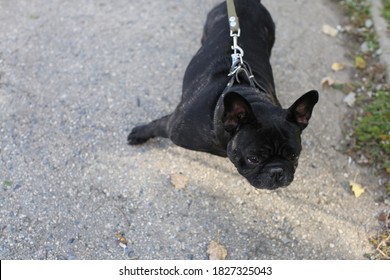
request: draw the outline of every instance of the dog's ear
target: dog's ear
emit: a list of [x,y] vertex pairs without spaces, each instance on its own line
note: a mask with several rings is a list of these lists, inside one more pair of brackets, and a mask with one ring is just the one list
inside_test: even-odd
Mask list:
[[250,121],[253,117],[253,113],[251,107],[245,98],[238,94],[233,92],[227,93],[224,97],[224,111],[222,119],[224,129],[229,132],[232,133],[241,125]]
[[296,101],[294,103],[287,111],[287,120],[296,123],[302,130],[306,128],[308,124],[312,114],[313,109],[319,98],[318,92],[315,90],[311,90],[303,95]]

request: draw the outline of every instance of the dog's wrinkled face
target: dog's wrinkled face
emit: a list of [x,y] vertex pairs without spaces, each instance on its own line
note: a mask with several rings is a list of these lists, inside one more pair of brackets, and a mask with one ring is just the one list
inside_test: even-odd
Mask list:
[[227,146],[227,155],[236,167],[239,173],[245,177],[255,188],[274,189],[287,186],[293,181],[295,170],[298,165],[298,158],[302,149],[301,144],[301,134],[304,128],[308,125],[314,105],[318,102],[318,93],[315,91],[311,91],[301,96],[289,109],[284,109],[277,107],[271,107],[260,104],[253,107],[246,99],[239,94],[233,92],[226,95],[224,99],[224,113],[222,121],[225,130],[230,133],[232,137]]
[[262,128],[260,124],[251,124],[243,126],[229,143],[227,149],[227,153],[229,158],[237,168],[238,172],[246,178],[254,187],[259,188],[274,189],[287,186],[294,180],[294,173],[298,163],[298,158],[301,151],[300,134],[298,127],[285,121],[284,128],[274,126],[266,128]]

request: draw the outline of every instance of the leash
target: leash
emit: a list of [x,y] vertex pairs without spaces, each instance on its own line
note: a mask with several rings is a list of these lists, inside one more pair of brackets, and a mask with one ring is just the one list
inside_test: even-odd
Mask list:
[[239,76],[244,74],[244,76],[249,82],[251,86],[259,89],[264,92],[266,92],[255,79],[249,64],[243,60],[244,51],[238,44],[238,39],[240,36],[241,32],[239,23],[239,19],[237,15],[235,7],[234,0],[226,0],[228,16],[230,31],[230,36],[232,39],[233,43],[231,47],[233,51],[231,55],[232,62],[230,70],[228,77],[231,77],[227,85],[227,89],[228,88],[232,87],[235,82],[239,83],[241,82]]
[[226,0],[228,15],[230,31],[230,36],[233,40],[232,51],[233,49],[232,60],[232,67],[238,65],[238,63],[243,64],[243,59],[244,53],[243,49],[238,46],[238,39],[240,36],[241,32],[239,24],[239,19],[237,15],[235,7],[234,0]]

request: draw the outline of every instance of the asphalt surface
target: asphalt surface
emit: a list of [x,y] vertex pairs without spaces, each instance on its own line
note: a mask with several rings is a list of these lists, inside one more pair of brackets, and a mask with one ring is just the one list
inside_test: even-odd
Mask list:
[[[335,26],[344,21],[333,1],[278,1],[264,0],[276,23],[276,40],[272,61],[278,96],[285,108],[306,91],[317,88],[320,92],[320,101],[303,136],[303,150],[294,183],[287,188],[275,191],[257,190],[250,186],[227,159],[179,148],[166,139],[154,139],[142,146],[127,147],[126,138],[132,127],[171,112],[180,98],[182,77],[186,66],[199,47],[203,24],[207,13],[218,1],[167,1],[84,0],[74,1],[52,0],[18,1],[0,0],[0,239],[0,259],[207,259],[207,245],[217,239],[227,250],[229,259],[362,259],[372,248],[366,238],[380,227],[375,217],[388,206],[381,203],[378,180],[339,152],[342,121],[346,106],[341,93],[328,89],[321,89],[321,79],[327,76],[340,80],[348,79],[348,71],[333,73],[330,68],[332,62],[343,62],[350,66],[342,40],[338,37],[333,38],[322,33],[323,23]],[[349,186],[350,179],[361,183],[367,191],[359,198],[355,198]],[[188,179],[187,187],[177,190],[171,182],[171,175],[181,174]],[[119,246],[116,234],[119,230],[129,243],[125,249]]]

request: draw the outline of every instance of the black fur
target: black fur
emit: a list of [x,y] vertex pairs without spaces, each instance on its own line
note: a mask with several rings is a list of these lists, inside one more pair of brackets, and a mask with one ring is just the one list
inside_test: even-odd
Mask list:
[[269,12],[258,0],[236,0],[235,5],[240,22],[241,34],[238,43],[245,53],[243,58],[251,67],[257,83],[256,87],[251,86],[247,80],[241,78],[241,83],[236,83],[231,87],[226,87],[229,80],[228,74],[231,66],[232,40],[230,36],[225,1],[209,12],[202,39],[202,45],[187,67],[183,80],[182,99],[173,113],[144,125],[135,127],[128,137],[128,143],[132,145],[141,144],[153,137],[169,137],[175,144],[188,149],[206,152],[221,156],[228,156],[239,172],[255,187],[272,189],[289,185],[293,179],[301,148],[300,134],[308,124],[314,106],[318,100],[318,92],[313,90],[303,95],[289,109],[283,109],[276,96],[270,58],[271,52],[275,39],[275,26]]

